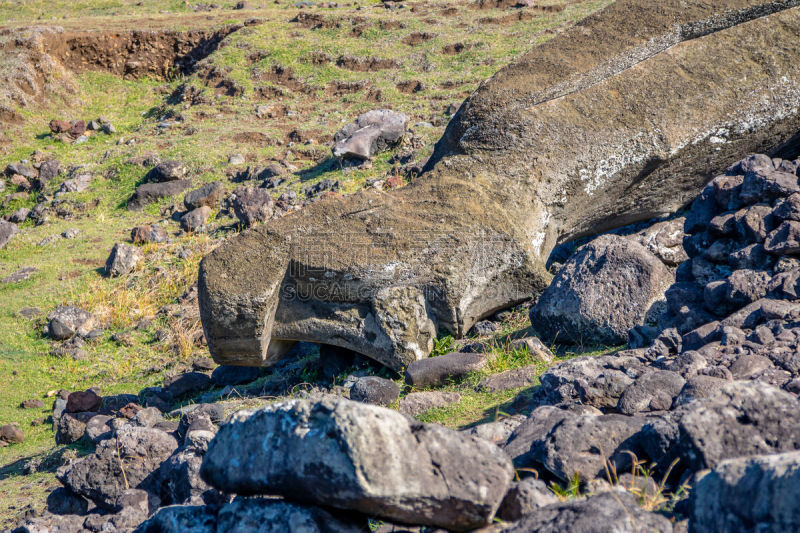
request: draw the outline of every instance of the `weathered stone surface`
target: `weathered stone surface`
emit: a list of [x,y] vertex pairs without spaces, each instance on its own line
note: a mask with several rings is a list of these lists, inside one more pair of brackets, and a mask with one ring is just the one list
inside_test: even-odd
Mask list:
[[417,360],[408,365],[405,374],[405,382],[415,387],[422,388],[444,384],[450,379],[459,379],[470,373],[484,368],[486,364],[486,358],[484,354],[478,353],[469,353],[451,352],[444,355]]
[[628,237],[641,245],[667,265],[676,266],[689,258],[683,246],[685,218],[682,217],[654,224],[643,230]]
[[260,369],[251,367],[229,366],[223,365],[218,367],[212,372],[211,379],[216,386],[237,385],[253,381],[259,377],[260,373]]
[[150,519],[143,523],[136,529],[134,533],[161,533],[179,531],[186,533],[216,533],[216,515],[210,507],[199,505],[174,505],[159,509]]
[[207,389],[211,386],[211,378],[206,374],[199,372],[188,372],[165,379],[164,387],[172,396],[176,398]]
[[186,175],[187,169],[185,165],[175,160],[170,160],[159,163],[145,175],[145,181],[158,182],[164,182],[180,180]]
[[330,398],[319,401],[293,401],[275,404],[257,411],[240,412],[221,428],[204,457],[202,475],[219,490],[244,494],[281,494],[290,499],[359,511],[407,523],[430,524],[461,531],[488,524],[505,494],[513,474],[511,463],[502,451],[489,442],[464,436],[440,426],[415,423],[395,411],[341,399]]
[[503,533],[553,532],[592,533],[600,531],[614,531],[636,533],[672,533],[674,527],[666,517],[642,510],[633,495],[624,491],[611,491],[583,499],[571,500],[546,506],[527,516],[518,522],[502,530]]
[[70,413],[93,411],[98,411],[102,403],[102,398],[95,392],[91,390],[87,390],[85,391],[78,391],[70,393],[67,398],[67,402],[65,412]]
[[638,442],[630,438],[640,431],[645,422],[643,417],[630,417],[614,414],[596,416],[591,414],[579,415],[572,414],[553,427],[543,439],[532,446],[532,454],[545,468],[562,480],[568,482],[577,474],[583,480],[589,480],[604,475],[608,464],[613,464],[619,472],[630,468],[631,457],[628,451],[640,456]]
[[763,383],[737,381],[724,386],[706,399],[687,404],[687,411],[680,420],[680,443],[682,462],[696,470],[704,468],[714,468],[726,459],[751,456],[761,454],[785,452],[800,449],[800,404],[792,394]]
[[513,483],[505,497],[497,513],[499,518],[508,521],[515,521],[535,512],[539,509],[548,505],[559,503],[558,497],[551,491],[543,481],[533,478],[527,478],[521,481]]
[[646,373],[639,377],[634,384],[625,389],[620,398],[617,409],[622,414],[631,415],[642,412],[668,410],[672,407],[674,398],[680,393],[686,381],[677,373],[665,370],[656,370]]
[[401,140],[407,129],[409,119],[407,115],[386,109],[380,109],[367,112],[359,116],[357,120],[345,126],[334,137],[333,154],[337,157],[359,159],[371,159],[374,155],[395,145]]
[[83,336],[87,335],[95,325],[95,319],[93,315],[87,311],[73,306],[59,306],[48,315],[48,323],[45,327],[44,333],[50,337],[57,340],[63,340],[68,339],[76,335]]
[[137,211],[142,209],[146,205],[164,198],[177,195],[191,187],[191,180],[178,180],[158,183],[148,183],[138,186],[127,204],[127,209]]
[[239,498],[219,509],[217,519],[217,532],[244,533],[290,533],[294,532],[315,533],[361,533],[369,529],[364,518],[359,520],[354,517],[338,516],[330,511],[315,507],[274,500]]
[[706,181],[744,153],[773,151],[800,130],[797,59],[800,54],[800,24],[790,2],[765,4],[757,0],[668,1],[655,4],[626,0],[617,2],[529,52],[481,85],[454,117],[432,156],[425,178],[390,193],[368,191],[343,198],[330,198],[231,239],[205,258],[200,271],[200,305],[208,345],[217,362],[258,365],[271,364],[266,355],[271,338],[323,342],[335,337],[340,345],[380,360],[411,362],[414,351],[392,343],[374,321],[373,301],[380,290],[401,286],[427,294],[420,316],[430,317],[436,328],[462,337],[475,322],[538,291],[550,281],[543,264],[555,244],[579,236],[672,212],[698,195]]
[[65,487],[58,487],[49,494],[47,498],[47,510],[51,513],[59,515],[83,515],[87,512],[89,502],[85,499]]
[[180,222],[183,229],[188,232],[195,232],[202,231],[205,227],[205,225],[211,213],[211,208],[207,206],[202,206],[188,212],[181,217]]
[[533,327],[547,339],[588,344],[623,344],[627,339],[629,330],[637,325],[642,325],[652,312],[660,313],[659,302],[664,302],[664,293],[675,279],[670,270],[643,246],[633,241],[614,235],[603,235],[579,249],[560,270],[531,311],[530,316]]
[[390,380],[374,376],[366,376],[357,379],[350,389],[350,399],[356,401],[377,405],[386,406],[391,404],[399,397],[400,389],[397,384]]
[[6,443],[15,444],[23,443],[25,439],[24,434],[21,429],[17,426],[13,424],[8,424],[0,426],[0,439]]
[[457,403],[461,400],[461,394],[454,392],[430,391],[425,391],[421,392],[413,392],[408,394],[401,399],[399,403],[399,412],[413,417],[433,408],[444,407],[452,404]]
[[800,494],[800,451],[729,460],[723,462],[696,483],[691,492],[691,529],[699,533],[726,531],[751,532],[775,532],[796,531],[800,529],[800,509],[797,504]]
[[137,226],[131,230],[131,240],[135,243],[159,243],[166,242],[168,237],[166,231],[161,226],[153,224],[154,225]]
[[97,505],[109,510],[115,510],[118,497],[128,488],[143,488],[148,482],[152,482],[152,473],[177,449],[177,443],[173,437],[160,430],[133,426],[124,426],[117,431],[115,437],[101,442],[93,454],[59,468],[57,476],[60,481],[74,492],[94,501]]
[[11,240],[17,233],[18,231],[16,224],[4,220],[0,220],[0,249],[3,249]]
[[495,392],[531,386],[536,382],[540,371],[538,365],[529,365],[521,368],[509,370],[500,373],[487,376],[481,379],[476,388],[477,390],[482,391]]
[[526,418],[522,415],[513,415],[513,416],[505,418],[492,422],[483,423],[461,431],[468,435],[490,441],[498,446],[504,446],[518,426],[524,422]]
[[644,364],[634,357],[615,355],[595,357],[589,356],[579,357],[559,363],[540,376],[541,386],[540,393],[546,403],[552,404],[567,403],[580,403],[599,408],[615,408],[622,394],[645,369]]
[[56,417],[54,412],[54,421],[56,432],[55,440],[57,444],[71,444],[80,440],[86,433],[87,423],[98,414],[94,412],[83,412],[81,413],[63,413],[60,417]]
[[193,210],[205,206],[212,209],[217,208],[225,193],[225,189],[221,182],[217,181],[203,185],[199,188],[189,192],[184,197],[184,204],[187,210]]
[[250,226],[258,222],[268,221],[274,212],[274,202],[268,190],[263,188],[245,187],[240,187],[234,193],[234,199],[232,205],[236,216],[244,226]]
[[113,277],[125,275],[133,271],[143,258],[143,253],[139,247],[122,243],[117,243],[114,246],[106,262],[105,268],[106,274]]

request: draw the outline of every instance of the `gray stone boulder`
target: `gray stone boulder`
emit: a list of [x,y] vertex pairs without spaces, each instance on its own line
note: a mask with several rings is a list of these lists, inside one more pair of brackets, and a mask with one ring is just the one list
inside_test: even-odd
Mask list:
[[[537,460],[535,453],[536,449],[554,427],[575,414],[563,409],[550,406],[542,406],[534,410],[527,419],[517,426],[502,447],[506,454],[511,457],[516,468],[533,466]],[[585,408],[584,413],[599,415],[600,411]]]
[[48,314],[48,322],[44,329],[44,333],[51,338],[58,340],[65,340],[77,335],[80,336],[85,336],[95,327],[96,323],[95,317],[87,311],[73,306],[59,306]]
[[184,197],[184,206],[190,211],[205,206],[213,209],[218,207],[225,193],[225,188],[221,182],[218,181],[209,183],[187,193]]
[[281,501],[265,499],[252,499],[238,498],[220,509],[217,516],[217,532],[244,533],[320,533],[362,533],[369,530],[366,519],[349,516],[320,508]]
[[458,531],[473,529],[489,523],[507,490],[513,474],[511,463],[505,454],[491,443],[462,435],[440,426],[416,423],[392,410],[342,399],[329,398],[318,401],[300,400],[278,403],[256,411],[241,411],[221,428],[204,457],[201,475],[220,491],[244,494],[280,494],[293,500],[352,510],[403,522],[438,526]]
[[656,223],[628,237],[643,246],[665,264],[669,266],[676,266],[689,258],[683,247],[683,240],[686,235],[684,231],[685,218],[680,217],[670,220]]
[[4,220],[0,220],[0,249],[4,248],[18,232],[18,228],[16,224]]
[[202,206],[188,212],[181,217],[180,222],[183,229],[188,232],[196,232],[203,231],[211,213],[211,208],[207,206]]
[[529,365],[521,368],[508,370],[497,374],[493,374],[482,378],[476,387],[476,391],[495,392],[531,386],[535,384],[540,373],[540,369],[538,365]]
[[236,216],[244,226],[250,226],[258,222],[262,222],[270,219],[274,212],[275,207],[272,197],[267,189],[250,187],[240,187],[234,193],[234,197],[232,205]]
[[415,387],[422,388],[441,385],[450,380],[463,378],[470,373],[481,370],[486,364],[486,356],[481,353],[469,353],[451,352],[440,356],[421,359],[410,363],[406,369],[405,378],[406,383]]
[[187,170],[186,165],[174,160],[168,160],[158,164],[146,174],[145,179],[146,181],[159,183],[180,180],[186,176]]
[[800,530],[800,507],[796,504],[800,498],[800,451],[728,460],[720,463],[717,467],[694,484],[691,493],[691,511],[690,524],[693,532],[708,533],[724,531],[771,533],[780,533]]
[[601,409],[616,408],[622,393],[642,374],[647,371],[647,367],[637,357],[620,352],[615,354],[596,357],[592,356],[579,357],[562,362],[552,367],[540,376],[541,387],[538,392],[541,402],[550,404],[577,403],[588,405]]
[[545,483],[541,480],[533,478],[527,478],[518,482],[514,482],[505,497],[497,513],[499,518],[506,521],[518,521],[526,515],[531,514],[543,507],[553,504],[557,504],[559,500],[555,493],[549,489]]
[[174,505],[161,508],[148,520],[135,529],[135,533],[163,533],[170,532],[197,533],[217,533],[216,522],[216,514],[212,508],[200,505]]
[[502,447],[509,440],[515,429],[521,425],[527,418],[523,415],[515,415],[491,422],[482,423],[467,429],[462,430],[462,433],[474,437],[481,438]]
[[548,505],[526,516],[519,521],[503,529],[501,533],[557,532],[584,533],[596,533],[608,531],[631,533],[673,533],[672,523],[664,516],[643,510],[633,495],[623,490],[616,490],[584,498]]
[[191,187],[191,180],[178,180],[158,183],[148,183],[138,186],[127,204],[127,210],[140,211],[147,205],[162,199],[174,196],[179,194]]
[[680,435],[679,440],[681,463],[693,470],[717,467],[723,460],[763,454],[786,452],[800,449],[800,404],[794,395],[769,385],[753,381],[734,381],[722,387],[707,398],[689,403],[679,423]]
[[405,415],[413,417],[431,409],[437,408],[441,408],[458,403],[461,399],[461,395],[455,392],[433,391],[423,391],[421,392],[413,392],[406,395],[399,400],[399,411]]
[[616,235],[603,235],[580,248],[560,270],[530,312],[532,326],[545,338],[565,342],[616,345],[626,343],[630,329],[656,317],[666,309],[664,293],[674,281],[674,275],[661,261],[640,244]]
[[622,414],[631,415],[651,411],[663,411],[671,409],[674,400],[682,390],[686,382],[684,378],[678,373],[666,370],[653,370],[642,375],[631,385],[627,387],[620,397],[617,409]]
[[407,129],[409,120],[407,115],[386,109],[368,111],[361,115],[353,122],[347,125],[334,135],[333,155],[337,157],[366,160],[371,158],[376,154],[386,150],[399,143]]
[[387,379],[374,376],[365,376],[357,379],[350,388],[350,399],[356,401],[376,405],[387,406],[393,403],[399,397],[400,389],[398,385],[392,381]]
[[131,241],[134,243],[162,243],[167,241],[168,237],[166,231],[161,226],[154,224],[150,225],[146,225],[134,227],[131,231]]
[[[743,153],[776,151],[800,129],[797,99],[800,22],[788,3],[753,0],[665,0],[658,3],[620,0],[527,52],[480,86],[453,117],[420,179],[391,192],[371,190],[323,200],[227,240],[203,260],[199,275],[200,311],[211,354],[219,364],[272,365],[268,347],[273,340],[331,341],[398,369],[430,353],[428,328],[403,330],[395,324],[410,324],[405,315],[429,319],[435,336],[437,329],[461,338],[477,322],[542,290],[552,279],[545,267],[550,252],[559,243],[675,212],[696,197],[710,177],[722,172]],[[399,305],[383,306],[388,290]]]
[[101,442],[92,454],[59,468],[56,476],[62,484],[74,492],[95,502],[98,506],[108,510],[115,510],[118,499],[127,488],[145,488],[154,481],[153,474],[159,467],[176,449],[178,445],[174,438],[165,432],[151,428],[145,428],[128,425],[117,430],[115,437]]
[[123,276],[133,271],[143,259],[143,252],[139,247],[122,243],[118,243],[114,245],[105,265],[105,270],[107,275],[113,277]]
[[533,443],[531,453],[536,461],[561,480],[568,482],[577,474],[584,481],[589,481],[604,475],[609,464],[613,465],[620,472],[630,469],[631,459],[629,452],[641,456],[641,449],[636,438],[632,438],[641,430],[647,420],[643,417],[635,416],[630,417],[616,414],[598,415],[588,414],[578,415],[570,413],[557,424],[539,441]]

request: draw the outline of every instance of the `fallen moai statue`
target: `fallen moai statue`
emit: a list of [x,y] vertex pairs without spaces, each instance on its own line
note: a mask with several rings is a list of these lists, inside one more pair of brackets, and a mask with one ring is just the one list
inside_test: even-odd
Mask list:
[[275,341],[305,340],[336,345],[357,351],[397,370],[428,354],[438,330],[461,336],[479,319],[529,297],[551,280],[543,265],[554,246],[570,239],[675,211],[696,196],[708,180],[748,152],[786,155],[798,145],[800,81],[800,1],[714,0],[668,0],[657,2],[621,0],[536,48],[483,83],[458,111],[437,146],[426,173],[409,186],[390,193],[371,191],[321,201],[303,210],[245,232],[222,245],[202,261],[199,278],[199,301],[204,330],[212,355],[219,364],[269,366],[280,354]]

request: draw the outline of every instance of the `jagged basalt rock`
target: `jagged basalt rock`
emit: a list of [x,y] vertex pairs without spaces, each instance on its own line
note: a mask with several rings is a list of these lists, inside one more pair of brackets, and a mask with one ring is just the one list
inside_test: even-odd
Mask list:
[[[579,236],[672,212],[696,196],[708,180],[742,153],[777,150],[800,129],[800,78],[796,66],[800,51],[800,25],[794,1],[718,0],[711,2],[669,0],[655,4],[624,0],[615,3],[535,49],[482,84],[457,113],[435,151],[423,178],[388,194],[371,190],[343,198],[329,198],[229,240],[202,261],[199,284],[201,315],[210,350],[218,363],[260,366],[275,362],[268,349],[271,339],[328,342],[365,354],[397,370],[428,354],[430,331],[442,330],[462,337],[474,323],[498,310],[526,299],[549,283],[544,261],[554,245]],[[388,290],[405,316],[394,316],[392,307],[380,308]]]
[[469,530],[489,523],[507,490],[513,474],[511,463],[502,451],[489,442],[459,434],[440,426],[415,423],[395,411],[341,399],[330,398],[319,401],[298,400],[275,404],[257,411],[240,412],[221,428],[205,455],[201,472],[204,478],[221,491],[243,494],[281,494],[289,499],[358,511],[407,523],[434,525],[457,531]]

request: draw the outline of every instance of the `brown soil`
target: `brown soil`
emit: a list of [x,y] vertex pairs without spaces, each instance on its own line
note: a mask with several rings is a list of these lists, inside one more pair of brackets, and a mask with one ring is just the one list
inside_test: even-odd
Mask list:
[[459,10],[458,9],[458,8],[453,7],[449,7],[444,9],[439,13],[443,16],[450,16],[450,17],[458,15]]
[[424,86],[422,82],[417,80],[409,80],[398,83],[396,86],[399,91],[406,94],[411,94],[419,92],[423,90]]
[[255,96],[259,99],[270,100],[284,97],[286,93],[283,89],[277,87],[269,86],[259,86],[254,89]]
[[507,25],[522,21],[526,21],[531,20],[537,16],[528,11],[521,11],[519,12],[510,14],[505,16],[497,17],[485,17],[478,20],[479,23],[484,24],[492,24]]
[[340,28],[341,24],[339,20],[329,18],[317,13],[313,13],[299,12],[290,22],[296,23],[306,28],[310,29],[333,28]]
[[48,53],[70,70],[80,72],[90,70],[106,71],[130,79],[136,79],[146,76],[167,79],[178,73],[186,74],[192,71],[196,63],[216,50],[224,38],[241,28],[241,25],[230,25],[218,30],[194,30],[186,32],[167,31],[71,32],[51,37],[47,44]]
[[258,69],[253,71],[252,77],[255,81],[268,82],[272,83],[293,91],[304,93],[312,91],[306,84],[296,77],[291,69],[278,64],[274,64],[266,71]]
[[443,55],[456,55],[470,48],[473,45],[466,45],[460,42],[459,43],[455,43],[444,46],[441,51]]
[[216,94],[223,94],[229,96],[240,96],[244,93],[244,89],[237,83],[228,77],[226,72],[216,66],[212,67],[207,65],[197,72],[198,79],[209,87],[215,89]]
[[233,135],[233,141],[239,143],[247,144],[270,145],[274,144],[274,141],[267,135],[261,132],[241,132]]
[[393,59],[377,58],[373,57],[369,58],[361,58],[350,56],[340,56],[335,63],[338,67],[360,72],[373,71],[398,68],[400,65],[397,61]]
[[415,46],[434,38],[436,34],[424,32],[414,32],[403,38],[402,42],[410,46]]
[[345,94],[351,94],[362,90],[370,86],[368,83],[364,81],[345,82],[341,81],[334,81],[327,84],[325,92],[328,96],[341,96]]

